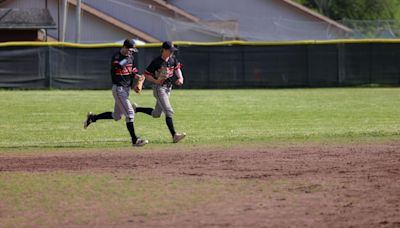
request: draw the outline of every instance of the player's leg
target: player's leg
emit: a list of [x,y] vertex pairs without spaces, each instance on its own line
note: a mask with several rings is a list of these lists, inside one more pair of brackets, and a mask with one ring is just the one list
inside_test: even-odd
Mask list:
[[160,86],[158,85],[154,85],[153,88],[153,96],[154,96],[156,100],[156,104],[154,108],[154,110],[153,108],[150,115],[154,118],[158,118],[160,117],[162,113],[162,109],[159,103],[158,98],[158,91],[160,88]]
[[139,112],[144,113],[151,116],[154,109],[153,108],[143,107],[136,107],[135,112],[137,113]]
[[90,111],[87,115],[86,120],[84,122],[84,129],[88,129],[87,128],[90,124],[95,122],[100,119],[113,119],[112,114],[112,112],[105,112],[97,115],[91,112]]
[[169,89],[168,87],[167,94],[168,102],[171,107],[172,113],[171,111],[171,115],[166,115],[166,123],[169,129],[172,136],[173,142],[173,143],[177,143],[186,137],[186,133],[180,133],[176,132],[174,126],[172,117],[173,113],[172,107],[169,101],[170,94],[172,87],[170,87]]
[[169,98],[168,87],[164,86],[157,86],[153,92],[154,92],[154,97],[156,98],[157,102],[152,114],[152,116],[156,118],[160,117],[162,112],[164,112],[165,115],[169,117],[172,117],[174,112],[170,103]]
[[[155,118],[159,118],[161,116],[162,110],[156,102],[156,105],[154,109],[153,108],[145,107],[137,107],[135,108],[135,112],[137,113],[141,112],[154,117]],[[153,94],[157,100],[156,93],[156,89],[157,88],[153,87]]]
[[185,133],[177,133],[174,126],[173,121],[173,116],[174,112],[169,99],[171,90],[172,87],[168,87],[164,86],[165,87],[160,87],[157,91],[157,103],[165,114],[166,118],[166,124],[168,128],[173,139],[173,142],[176,143],[183,139],[186,135]]
[[134,125],[134,119],[135,113],[132,105],[129,100],[129,88],[118,87],[115,94],[116,94],[115,98],[117,107],[117,110],[125,115],[126,121],[126,126],[131,137],[132,143],[132,145],[137,146],[143,146],[149,142],[136,136]]
[[92,117],[93,122],[96,122],[97,120],[104,119],[113,119],[112,112],[104,112],[100,114],[95,115],[97,114],[93,114]]
[[[104,112],[99,114],[95,114],[91,112],[88,113],[85,121],[84,122],[84,129],[88,129],[86,128],[92,123],[96,122],[97,120],[104,119],[117,119],[118,121],[121,117],[121,115],[120,113],[118,114],[118,109],[117,112],[115,112],[116,108],[116,107],[114,107],[114,113],[116,113],[117,113],[116,118],[113,117],[113,113],[111,112]],[[114,88],[113,90],[113,96],[114,94]],[[119,115],[119,119],[118,118]]]
[[153,109],[151,114],[153,118],[160,118],[161,115],[163,111],[161,106],[157,98],[155,108]]
[[109,117],[111,116],[111,119],[114,119],[115,121],[119,121],[124,113],[123,111],[123,107],[120,103],[120,99],[117,92],[118,88],[116,85],[113,85],[112,90],[112,94],[114,98],[114,110]]

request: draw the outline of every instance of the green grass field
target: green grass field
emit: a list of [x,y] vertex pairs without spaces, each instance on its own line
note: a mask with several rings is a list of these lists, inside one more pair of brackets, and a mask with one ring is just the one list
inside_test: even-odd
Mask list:
[[[241,143],[323,142],[338,141],[350,142],[362,140],[388,140],[397,139],[400,135],[400,88],[336,88],[334,89],[290,89],[268,90],[174,90],[171,99],[175,112],[175,125],[178,131],[185,131],[189,135],[183,144],[196,145],[227,145]],[[116,122],[110,120],[97,122],[87,130],[83,130],[82,123],[88,110],[97,113],[113,110],[113,99],[110,91],[16,91],[2,90],[0,94],[0,139],[0,150],[36,148],[103,147],[122,147],[129,146],[129,137],[123,120]],[[136,117],[136,127],[138,135],[148,139],[153,146],[169,144],[171,140],[163,117],[156,120],[140,112]],[[141,95],[131,94],[131,100],[143,106],[154,107],[154,99],[150,90],[146,90]]]
[[[371,191],[370,185],[351,185],[362,179],[356,175],[381,176],[373,172],[374,168],[358,170],[353,179],[349,175],[340,182],[338,176],[350,174],[351,164],[359,164],[360,159],[349,156],[353,153],[363,159],[367,156],[366,152],[354,150],[350,153],[339,153],[324,157],[323,152],[313,149],[317,155],[285,150],[281,158],[277,152],[269,164],[278,164],[275,168],[258,164],[257,158],[242,159],[239,155],[219,157],[216,152],[208,154],[213,158],[197,158],[198,164],[183,166],[179,159],[197,154],[219,147],[225,148],[238,146],[237,153],[243,144],[259,146],[293,145],[337,143],[350,144],[399,142],[400,136],[400,88],[337,88],[329,89],[227,90],[174,90],[171,99],[175,112],[175,125],[178,131],[186,131],[189,137],[178,145],[173,145],[163,118],[154,119],[142,113],[136,116],[137,134],[150,140],[150,144],[141,150],[131,149],[128,133],[124,121],[99,121],[84,131],[82,124],[87,112],[113,111],[113,99],[110,91],[22,91],[0,90],[0,156],[5,159],[10,158],[28,167],[19,171],[5,171],[0,165],[0,227],[73,227],[77,226],[118,227],[142,226],[142,222],[152,227],[193,226],[206,226],[208,220],[216,222],[212,227],[224,226],[228,224],[225,219],[232,220],[240,227],[261,227],[263,222],[254,223],[247,215],[263,221],[267,218],[279,226],[289,226],[307,221],[314,221],[312,227],[341,225],[335,222],[343,219],[348,213],[352,220],[342,226],[353,224],[353,211],[347,211],[343,214],[337,213],[343,204],[350,205],[346,200],[350,194]],[[118,157],[130,152],[138,158],[149,156],[150,163],[138,164],[138,168],[122,168],[110,163],[111,170],[89,165],[92,159],[108,161],[100,154],[105,152]],[[60,167],[49,171],[29,168],[29,159],[36,159],[34,163],[52,166],[44,160],[48,156],[68,162],[74,154],[88,156],[88,160],[82,160],[83,170],[71,170]],[[141,95],[131,94],[131,100],[143,106],[154,106],[154,99],[150,90],[146,90]],[[312,175],[315,167],[306,165],[310,162],[325,164],[328,170],[320,177]],[[246,179],[233,177],[243,172],[258,172],[262,176]],[[159,157],[174,162],[170,167],[151,161]],[[328,223],[323,213],[334,215],[332,223]],[[268,149],[263,158],[273,156],[273,149]],[[370,209],[384,213],[386,206]],[[355,197],[353,206],[357,207],[362,200]],[[372,191],[368,197],[384,198]],[[245,166],[251,160],[259,167]],[[57,153],[67,153],[66,159]],[[348,163],[342,162],[349,158],[354,159]],[[6,159],[2,167],[8,167]],[[366,212],[362,217],[370,217]],[[30,155],[24,158],[21,153]]]
[[[128,218],[121,217],[121,210],[136,215],[145,216],[166,213],[173,213],[200,203],[205,204],[216,200],[226,194],[244,187],[247,181],[236,181],[237,187],[233,188],[218,179],[203,181],[186,178],[177,178],[166,180],[160,177],[140,177],[124,174],[109,174],[105,173],[97,174],[71,174],[58,172],[56,173],[0,173],[0,202],[8,208],[7,212],[15,216],[5,216],[5,220],[0,219],[1,227],[55,227],[48,224],[62,224],[87,225],[96,220],[96,216],[102,215],[101,219],[112,220],[123,220]],[[96,207],[96,212],[92,211],[89,207]]]

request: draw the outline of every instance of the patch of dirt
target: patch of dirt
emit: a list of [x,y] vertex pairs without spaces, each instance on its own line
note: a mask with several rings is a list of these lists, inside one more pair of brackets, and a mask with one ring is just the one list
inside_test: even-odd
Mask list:
[[[11,155],[0,155],[0,172],[26,171],[31,172],[71,171],[76,172],[133,172],[138,175],[142,175],[170,177],[217,178],[232,180],[267,181],[277,181],[282,180],[296,184],[271,193],[267,199],[255,189],[251,195],[233,200],[222,200],[206,206],[172,214],[161,215],[149,217],[128,218],[120,223],[111,225],[121,227],[141,226],[160,227],[330,227],[400,227],[400,144],[387,144],[385,145],[325,145],[277,147],[237,147],[228,149],[196,148],[178,151],[170,149],[149,151],[144,149],[140,152],[124,151],[102,151],[94,153],[75,153],[71,151],[61,154],[19,156]],[[93,224],[97,226],[108,226],[111,224]]]

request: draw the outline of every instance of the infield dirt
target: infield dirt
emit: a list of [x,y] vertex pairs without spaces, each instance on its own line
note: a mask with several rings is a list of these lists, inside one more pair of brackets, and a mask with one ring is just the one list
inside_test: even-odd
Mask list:
[[[210,190],[210,195],[214,200],[188,204],[175,210],[158,213],[136,214],[125,211],[118,212],[114,219],[106,216],[102,217],[102,204],[98,204],[100,208],[92,207],[93,214],[98,215],[95,220],[89,220],[82,225],[101,227],[246,227],[400,227],[400,143],[368,145],[317,145],[295,146],[238,146],[230,148],[203,148],[199,147],[161,150],[162,149],[142,149],[138,152],[128,149],[87,152],[70,150],[59,153],[18,155],[14,153],[0,155],[0,174],[15,173],[112,173],[115,177],[128,175],[144,178],[161,178],[165,180],[183,178],[197,181],[219,180],[224,186],[216,198]],[[47,217],[48,225],[77,226],[73,221],[53,221]],[[2,219],[8,218],[9,205],[2,204],[0,208],[0,227]],[[196,193],[196,188],[189,188],[184,194]],[[27,211],[17,216],[28,216],[33,211]]]

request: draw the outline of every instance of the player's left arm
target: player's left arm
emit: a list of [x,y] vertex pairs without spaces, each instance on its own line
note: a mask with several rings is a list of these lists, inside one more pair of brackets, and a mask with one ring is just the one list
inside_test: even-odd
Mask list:
[[184,79],[183,74],[181,68],[182,68],[182,64],[178,62],[175,67],[175,74],[177,77],[177,79],[175,83],[177,85],[183,85]]
[[[134,61],[133,60],[131,71],[131,81],[132,79],[131,87],[136,93],[140,93],[143,87],[143,84],[145,80],[145,77],[143,75],[139,75],[138,72],[138,70]],[[134,82],[135,80],[133,79],[136,79],[136,82]]]
[[132,88],[136,93],[140,93],[141,92],[143,88],[143,84],[145,80],[145,76],[143,75],[135,74],[135,79],[137,79],[136,84],[135,82]]

